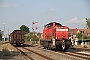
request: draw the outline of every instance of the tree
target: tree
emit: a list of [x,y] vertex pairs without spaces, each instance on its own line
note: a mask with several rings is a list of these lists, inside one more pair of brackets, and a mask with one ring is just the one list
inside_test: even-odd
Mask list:
[[33,32],[29,32],[28,34],[25,34],[25,37],[26,41],[30,41],[30,39],[35,38],[33,36]]
[[80,32],[76,34],[76,38],[80,38],[78,39],[82,38],[82,33]]
[[32,32],[29,32],[29,33],[25,35],[25,37],[26,41],[30,41],[30,40],[34,42],[35,43],[37,43],[41,37],[41,33],[38,33],[36,34]]
[[41,37],[41,33],[39,33],[41,32],[37,33],[38,38],[40,39]]
[[76,38],[82,39],[82,35],[83,37],[83,39],[87,39],[87,36],[81,34],[83,33],[80,32],[76,34]]
[[30,32],[29,29],[30,28],[24,25],[23,24],[20,28],[20,30],[21,30],[26,34]]
[[90,18],[86,18],[86,24],[87,28],[89,28],[90,30]]
[[34,40],[34,43],[37,43],[39,41],[40,37],[40,33],[36,33],[36,34],[32,32],[30,32],[30,38],[33,42]]

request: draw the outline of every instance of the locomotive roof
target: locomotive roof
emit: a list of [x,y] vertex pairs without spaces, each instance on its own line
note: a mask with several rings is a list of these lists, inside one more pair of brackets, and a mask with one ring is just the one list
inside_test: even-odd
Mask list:
[[44,27],[48,25],[54,23],[62,25],[61,26],[63,25],[58,22],[51,22],[45,25],[44,26]]

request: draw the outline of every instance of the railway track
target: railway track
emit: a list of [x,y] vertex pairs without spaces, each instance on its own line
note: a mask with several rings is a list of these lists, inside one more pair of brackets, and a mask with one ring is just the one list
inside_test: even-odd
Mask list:
[[[61,55],[67,57],[68,59],[69,59],[73,60],[70,58],[71,57],[75,58],[75,59],[79,58],[77,59],[86,60],[90,60],[90,54],[86,54],[73,52],[69,51],[71,52],[63,52],[57,51],[57,53],[51,50],[44,49],[41,47],[36,47],[36,49],[44,52],[45,54],[45,52],[48,53],[52,54],[52,57],[55,53],[56,54],[59,56],[61,56]],[[32,48],[31,50],[28,46],[27,48],[25,47],[20,47],[22,48],[21,50],[19,46],[18,48],[16,47],[14,48],[17,48],[20,52],[26,56],[31,60],[37,60],[33,58],[32,58],[28,52],[27,54],[24,50],[23,52],[23,49],[33,53],[40,56],[40,57],[45,58],[42,60],[46,60],[44,59],[49,60],[55,60],[49,57],[51,56],[48,57],[44,55],[40,54],[42,53],[35,52]],[[68,58],[67,55],[70,56],[70,57],[69,56]],[[34,48],[35,50],[35,47]],[[52,51],[52,52],[51,53],[51,51]],[[63,56],[63,58],[64,58],[64,57]]]
[[[71,56],[80,58],[81,59],[90,60],[90,54],[87,54],[75,52],[68,51],[70,52],[64,52],[58,51],[58,53],[60,53]],[[40,46],[39,48],[41,48]],[[87,50],[88,52],[88,49]],[[85,49],[85,51],[86,51],[86,50]]]
[[33,58],[29,56],[24,52],[15,46],[11,44],[11,46],[13,46],[15,48],[20,52],[27,57],[28,57],[29,60],[35,60]]
[[76,57],[87,60],[90,60],[90,55],[86,54],[79,53],[73,52],[60,52],[59,50],[59,54],[60,53],[72,56]]
[[90,49],[78,48],[70,48],[73,49],[83,51],[90,51]]
[[21,52],[21,53],[27,57],[29,58],[27,59],[33,60],[34,60],[34,59],[21,50],[16,47],[15,48]]
[[[39,59],[39,60],[53,60],[52,58],[43,55],[38,53],[32,50],[30,50],[31,49],[25,48],[25,47],[15,47],[15,46],[12,46],[15,47],[16,49],[19,50],[22,54],[25,55],[26,57],[28,57],[29,60],[36,60]],[[35,57],[35,55],[38,55],[38,57],[34,58]],[[33,57],[31,55],[33,55]],[[31,54],[34,53],[34,54]],[[28,50],[26,51],[26,50]],[[27,52],[27,51],[29,51]],[[30,52],[31,52],[31,53]]]
[[23,48],[36,54],[48,60],[54,60],[52,58],[45,56],[34,51],[23,47]]

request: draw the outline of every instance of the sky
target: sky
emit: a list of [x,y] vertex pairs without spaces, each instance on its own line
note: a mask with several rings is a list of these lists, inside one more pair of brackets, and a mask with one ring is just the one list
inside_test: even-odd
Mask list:
[[49,23],[50,22],[58,22],[65,26],[67,26],[71,29],[76,28],[81,28],[86,27],[85,25],[86,23],[85,18],[89,18],[90,16],[90,0],[0,0],[0,30],[4,31],[2,30],[4,30],[4,25],[5,27],[5,33],[8,33],[8,29],[10,34],[13,30],[18,29],[19,29],[21,25],[25,25],[31,29],[28,30],[32,31],[32,22],[35,21],[33,22],[37,22],[39,23],[34,25],[34,30],[36,26],[41,27],[36,31],[41,32],[42,32],[45,24]]

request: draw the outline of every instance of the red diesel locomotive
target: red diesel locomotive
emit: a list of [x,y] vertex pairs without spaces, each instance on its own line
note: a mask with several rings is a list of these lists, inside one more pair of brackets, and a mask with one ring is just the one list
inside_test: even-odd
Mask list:
[[59,23],[55,22],[52,22],[47,24],[44,26],[43,35],[42,33],[42,38],[40,40],[40,44],[44,47],[48,49],[53,49],[54,48],[56,52],[58,49],[65,51],[68,49],[69,49],[69,48],[71,45],[71,40],[69,38],[69,27],[65,26],[63,26]]

